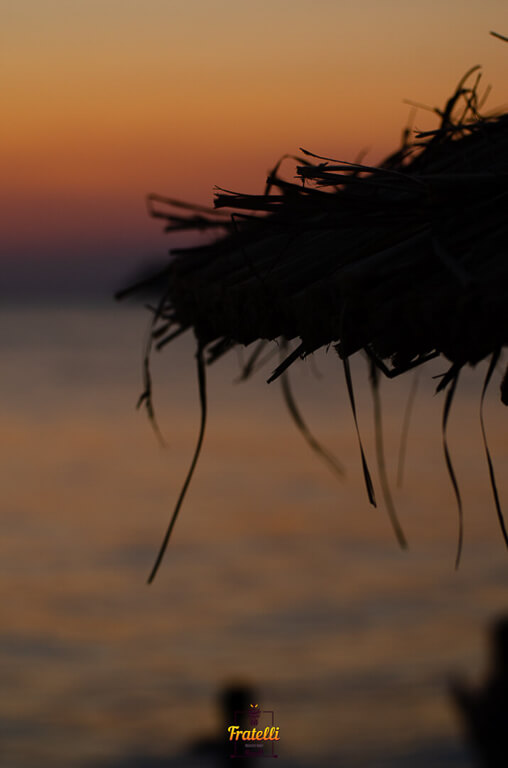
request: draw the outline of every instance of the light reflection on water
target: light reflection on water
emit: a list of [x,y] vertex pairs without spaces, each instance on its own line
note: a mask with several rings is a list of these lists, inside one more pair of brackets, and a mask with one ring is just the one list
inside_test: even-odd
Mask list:
[[[357,443],[338,361],[332,352],[318,357],[319,380],[304,362],[295,375],[295,389],[310,425],[347,465],[347,479],[341,484],[309,452],[285,412],[277,385],[265,386],[263,373],[245,384],[231,384],[238,371],[234,354],[209,370],[210,415],[203,454],[165,560],[153,586],[145,582],[194,448],[198,419],[192,339],[184,339],[155,361],[155,403],[168,448],[160,449],[145,417],[133,408],[140,391],[141,346],[146,319],[142,310],[108,309],[14,309],[2,314],[1,434],[2,504],[0,548],[2,561],[0,650],[3,662],[0,731],[6,765],[14,767],[133,766],[132,756],[165,756],[165,765],[185,765],[186,748],[193,739],[217,728],[213,700],[222,682],[239,677],[255,684],[265,707],[275,710],[281,730],[280,764],[291,766],[470,766],[447,694],[448,680],[459,671],[478,679],[484,667],[485,625],[506,609],[507,558],[496,522],[477,418],[481,376],[465,377],[450,420],[450,443],[465,501],[466,537],[461,569],[454,572],[457,514],[442,455],[440,426],[442,399],[432,397],[432,374],[444,369],[438,362],[423,375],[409,443],[405,485],[395,496],[410,546],[409,553],[398,550],[383,508],[369,508],[363,487]],[[502,497],[508,499],[506,415],[494,385],[485,412]],[[383,383],[387,460],[393,478],[404,401],[409,379]],[[374,471],[371,407],[361,360],[354,368],[362,435]]]

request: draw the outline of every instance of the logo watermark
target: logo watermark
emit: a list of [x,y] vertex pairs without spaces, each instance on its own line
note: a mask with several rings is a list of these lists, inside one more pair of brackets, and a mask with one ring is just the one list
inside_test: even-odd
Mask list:
[[[276,742],[280,741],[279,727],[275,725],[274,710],[262,710],[258,704],[250,704],[247,711],[235,711],[234,716],[235,722],[227,728],[228,737],[231,747],[230,758],[237,758],[244,757],[275,758],[279,757],[275,750]],[[248,722],[248,728],[241,727],[243,722]]]

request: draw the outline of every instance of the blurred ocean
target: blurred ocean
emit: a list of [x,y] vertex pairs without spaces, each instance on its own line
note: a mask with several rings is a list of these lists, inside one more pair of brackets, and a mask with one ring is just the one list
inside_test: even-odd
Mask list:
[[[508,560],[495,515],[478,420],[479,399],[485,368],[464,376],[459,385],[449,424],[450,448],[464,500],[465,540],[461,567],[456,573],[457,511],[442,452],[441,421],[443,396],[433,396],[433,375],[445,369],[440,361],[422,370],[409,439],[404,487],[395,491],[395,499],[410,546],[404,553],[397,546],[382,502],[375,465],[371,402],[363,360],[353,366],[360,425],[379,499],[377,510],[367,504],[354,426],[339,361],[333,351],[294,367],[294,389],[309,426],[347,465],[347,478],[339,482],[307,448],[285,410],[278,384],[265,385],[270,366],[246,383],[234,383],[240,366],[235,352],[208,370],[209,418],[203,453],[159,574],[150,588],[145,583],[193,453],[199,420],[193,341],[186,336],[153,358],[154,396],[158,419],[169,446],[161,449],[144,414],[134,409],[141,390],[142,344],[149,316],[145,309],[112,307],[43,308],[18,307],[2,311],[0,324],[1,622],[0,749],[4,768],[115,768],[214,764],[190,760],[191,744],[220,728],[214,700],[224,683],[240,679],[254,685],[263,708],[273,710],[280,729],[278,765],[292,767],[397,768],[469,768],[472,764],[448,690],[452,677],[481,680],[487,665],[486,632],[491,621],[508,610]],[[498,398],[499,372],[486,399],[485,416],[502,498],[508,508],[507,413]],[[401,422],[411,377],[381,382],[388,472],[394,481]]]

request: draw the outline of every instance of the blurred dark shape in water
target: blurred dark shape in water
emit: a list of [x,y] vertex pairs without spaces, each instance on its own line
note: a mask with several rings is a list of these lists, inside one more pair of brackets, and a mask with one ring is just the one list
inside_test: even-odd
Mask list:
[[483,768],[506,768],[508,756],[508,616],[504,616],[496,621],[492,626],[490,635],[491,667],[483,686],[474,688],[460,680],[452,681],[451,694],[460,713],[477,760],[477,764]]
[[219,767],[233,765],[237,768],[254,764],[258,758],[235,757],[231,763],[232,746],[228,736],[228,727],[236,723],[242,731],[252,726],[247,723],[247,714],[250,704],[256,701],[256,693],[247,683],[239,682],[226,684],[219,692],[217,702],[220,715],[220,726],[216,736],[199,738],[191,744],[190,751],[192,755],[207,758],[207,764],[213,764]]
[[198,737],[191,743],[186,751],[178,755],[170,756],[142,753],[123,756],[113,762],[101,763],[99,768],[226,768],[244,768],[255,765],[259,758],[231,757],[232,749],[227,730],[230,725],[237,724],[243,730],[248,729],[247,716],[250,704],[255,701],[256,693],[249,685],[243,682],[226,683],[219,691],[217,698],[217,707],[219,711],[219,727],[215,735]]

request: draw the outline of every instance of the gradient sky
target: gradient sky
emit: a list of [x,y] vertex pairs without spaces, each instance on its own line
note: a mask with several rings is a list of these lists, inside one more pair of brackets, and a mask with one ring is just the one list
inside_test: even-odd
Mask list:
[[[146,193],[155,192],[211,204],[213,184],[243,191],[261,191],[267,171],[284,152],[296,152],[301,145],[318,153],[352,160],[365,148],[372,163],[396,147],[411,110],[403,98],[441,107],[463,73],[477,63],[484,67],[484,84],[494,85],[488,104],[494,108],[507,102],[508,46],[487,34],[492,29],[508,35],[508,4],[503,0],[234,0],[0,0],[0,78],[3,106],[0,132],[2,297],[38,292],[42,295],[85,294],[121,286],[142,262],[164,258],[170,243],[158,222],[147,217],[144,200]],[[433,116],[419,109],[414,122],[419,129],[432,126]]]

